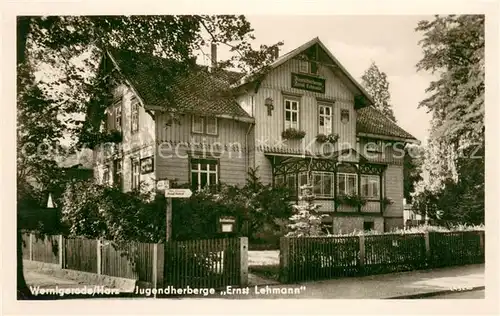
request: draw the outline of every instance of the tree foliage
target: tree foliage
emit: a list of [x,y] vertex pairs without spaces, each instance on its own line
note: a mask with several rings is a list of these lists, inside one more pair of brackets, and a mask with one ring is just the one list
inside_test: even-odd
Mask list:
[[396,120],[392,108],[390,97],[389,84],[386,73],[380,70],[374,61],[370,66],[364,73],[362,77],[362,84],[368,93],[374,100],[374,107],[376,108],[389,118],[395,122]]
[[294,206],[294,213],[290,218],[290,224],[288,225],[289,231],[286,236],[293,237],[316,236],[324,235],[321,228],[322,218],[324,215],[318,214],[319,205],[314,203],[315,196],[312,192],[312,186],[308,185],[305,185],[300,188],[301,192],[300,199],[302,203]]
[[[52,187],[61,187],[57,158],[58,154],[40,157],[38,153],[29,157],[21,151],[26,150],[33,152],[33,146],[46,145],[57,152],[60,147],[57,141],[64,136],[70,136],[72,141],[89,128],[83,124],[88,109],[98,104],[103,105],[109,97],[108,82],[103,82],[97,72],[102,53],[112,47],[150,54],[178,61],[181,66],[174,70],[182,74],[194,65],[194,59],[197,53],[205,54],[207,42],[229,46],[234,54],[229,60],[220,60],[219,67],[232,67],[248,72],[270,61],[275,47],[282,44],[263,45],[254,51],[251,44],[254,37],[250,22],[243,16],[229,16],[181,15],[176,16],[20,16],[17,20],[17,45],[18,83],[17,88],[18,130],[18,200],[34,200],[30,197],[20,196],[25,193],[48,189]],[[18,238],[18,294],[30,295],[23,276],[20,238]],[[101,136],[97,130],[83,135],[85,143],[106,139],[106,135]],[[165,87],[171,86],[169,81],[176,76],[164,75],[158,83]],[[40,79],[34,76],[38,72],[49,74]],[[73,145],[68,151],[76,150]]]
[[485,148],[484,137],[484,15],[450,15],[448,16],[437,16],[431,21],[421,21],[415,30],[423,33],[423,38],[420,43],[423,49],[424,56],[417,66],[420,71],[431,71],[437,75],[438,79],[432,82],[426,91],[431,95],[422,101],[419,106],[427,108],[432,114],[431,133],[422,167],[428,178],[418,184],[415,197],[416,206],[421,213],[428,212],[431,217],[450,223],[484,223],[484,152]]

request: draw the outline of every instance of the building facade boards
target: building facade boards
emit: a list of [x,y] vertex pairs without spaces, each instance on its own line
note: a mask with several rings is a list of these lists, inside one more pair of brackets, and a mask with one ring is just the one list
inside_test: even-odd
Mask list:
[[[158,69],[169,68],[173,62],[153,56],[120,50],[107,51],[101,63],[104,73],[111,71],[119,72],[121,78],[113,83],[113,103],[106,110],[105,129],[121,131],[123,140],[111,155],[96,154],[94,171],[98,181],[121,186],[123,190],[130,190],[141,185],[147,190],[154,190],[156,181],[166,179],[182,184],[188,184],[195,190],[220,183],[244,185],[249,168],[256,168],[262,182],[288,186],[294,193],[290,201],[299,203],[297,196],[300,186],[310,181],[322,212],[328,215],[323,223],[332,233],[347,233],[357,230],[370,229],[386,231],[403,226],[403,156],[405,143],[418,141],[372,106],[372,99],[317,37],[310,41],[286,54],[279,57],[258,76],[247,76],[214,68],[200,66],[178,80],[170,90],[178,112],[176,122],[172,123],[172,113],[168,106],[169,102],[160,98],[155,92]],[[341,196],[361,196],[366,203],[356,205],[339,201]]]

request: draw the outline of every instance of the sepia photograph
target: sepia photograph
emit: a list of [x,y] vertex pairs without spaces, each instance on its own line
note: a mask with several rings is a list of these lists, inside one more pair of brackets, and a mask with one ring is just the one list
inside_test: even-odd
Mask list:
[[187,301],[284,300],[320,299],[410,300],[486,299],[485,260],[485,14],[369,15],[206,14],[38,15],[15,16],[16,100],[16,301],[131,301],[150,302]]

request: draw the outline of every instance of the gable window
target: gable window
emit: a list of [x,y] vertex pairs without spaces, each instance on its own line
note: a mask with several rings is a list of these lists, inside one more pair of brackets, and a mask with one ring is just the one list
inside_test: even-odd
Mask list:
[[191,185],[192,189],[198,191],[204,188],[209,187],[215,187],[219,183],[218,172],[218,161],[210,159],[191,159]]
[[132,159],[131,162],[131,167],[132,171],[131,175],[132,177],[131,182],[131,186],[132,190],[137,189],[139,188],[140,182],[140,166],[139,159]]
[[115,128],[117,131],[121,131],[122,129],[122,105],[121,100],[116,103],[115,104]]
[[299,72],[304,73],[309,73],[310,71],[310,62],[306,60],[299,60]]
[[285,129],[291,128],[298,129],[299,127],[299,103],[297,100],[285,99]]
[[136,133],[139,129],[139,104],[137,100],[136,99],[132,99],[131,110],[131,131],[132,133]]
[[330,106],[324,105],[320,105],[319,108],[319,132],[320,134],[329,135],[332,133],[332,107]]
[[192,132],[195,133],[211,135],[217,135],[218,131],[218,121],[216,117],[210,117],[192,115]]
[[375,175],[361,175],[360,182],[361,180],[361,195],[364,197],[375,199],[379,199],[380,197],[379,176]]
[[122,187],[122,161],[121,159],[117,159],[113,161],[113,184],[117,187],[121,189]]
[[338,195],[356,195],[358,190],[357,189],[357,174],[345,173],[338,173],[337,176],[337,189]]

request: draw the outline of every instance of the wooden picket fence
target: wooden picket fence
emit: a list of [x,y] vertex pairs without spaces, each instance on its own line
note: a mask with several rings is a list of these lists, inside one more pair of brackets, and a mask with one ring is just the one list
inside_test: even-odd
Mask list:
[[406,271],[429,268],[478,263],[484,263],[484,231],[467,231],[465,232],[435,232],[408,234],[395,234],[337,237],[315,237],[291,238],[283,237],[280,242],[280,281],[285,283],[327,279],[339,277],[365,275]]
[[220,288],[230,285],[236,286],[246,282],[248,272],[247,259],[248,242],[246,238],[225,238],[219,239],[169,242],[165,248],[165,284],[180,287],[188,286],[203,288]]
[[22,234],[23,244],[23,259],[58,265],[62,269],[68,269],[110,276],[139,280],[156,287],[170,285],[178,287],[196,287],[219,288],[229,285],[245,285],[248,281],[248,238],[233,238],[170,242],[165,245],[161,244],[128,242],[117,247],[112,241],[81,238],[66,238],[60,235],[38,237],[32,234]]

